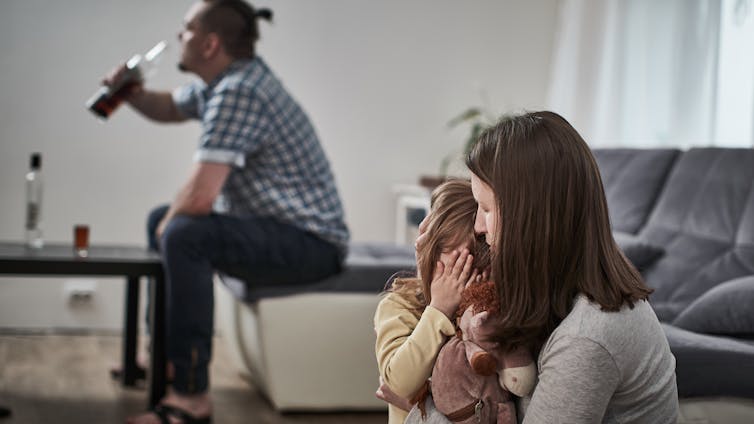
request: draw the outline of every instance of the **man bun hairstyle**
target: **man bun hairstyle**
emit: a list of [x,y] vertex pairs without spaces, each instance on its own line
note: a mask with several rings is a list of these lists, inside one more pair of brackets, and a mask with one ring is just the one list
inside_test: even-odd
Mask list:
[[251,5],[242,0],[203,0],[207,6],[199,17],[200,24],[205,31],[214,33],[218,35],[227,54],[236,59],[255,58],[255,45],[259,38],[258,19],[263,19],[272,23],[273,13],[270,9],[264,8],[256,9]]
[[261,8],[256,10],[255,15],[256,18],[267,20],[268,22],[272,22],[273,16],[273,12],[269,9],[265,8]]

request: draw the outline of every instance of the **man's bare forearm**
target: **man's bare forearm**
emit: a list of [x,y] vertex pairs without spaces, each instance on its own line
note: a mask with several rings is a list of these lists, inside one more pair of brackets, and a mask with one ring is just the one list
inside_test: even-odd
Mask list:
[[186,183],[181,189],[164,217],[158,226],[156,236],[160,239],[165,228],[172,218],[179,214],[195,216],[206,215],[211,213],[214,200],[220,192],[223,185],[231,169],[229,165],[217,163],[206,163],[200,162],[195,165],[191,175]]
[[183,186],[170,206],[167,212],[159,224],[157,230],[157,239],[161,238],[165,228],[170,221],[178,214],[184,215],[195,216],[208,215],[212,209],[212,202],[208,202],[206,199],[202,199],[194,190],[190,181],[187,185]]
[[186,119],[178,111],[174,103],[170,92],[152,91],[144,90],[131,96],[128,101],[131,106],[146,117],[152,120],[160,122],[179,122]]

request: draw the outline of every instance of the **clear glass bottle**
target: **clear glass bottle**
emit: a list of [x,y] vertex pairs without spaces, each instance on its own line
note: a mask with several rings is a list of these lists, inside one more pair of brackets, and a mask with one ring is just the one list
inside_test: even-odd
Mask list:
[[41,225],[42,215],[42,207],[43,181],[41,169],[41,153],[32,153],[30,160],[30,170],[26,175],[26,220],[25,229],[27,246],[31,248],[41,248],[44,244]]
[[166,41],[161,41],[148,51],[144,56],[137,54],[131,57],[126,63],[126,70],[122,77],[111,87],[107,86],[103,86],[87,101],[86,106],[92,112],[103,120],[108,118],[122,103],[134,85],[143,83],[145,79],[153,74],[160,57],[167,46]]

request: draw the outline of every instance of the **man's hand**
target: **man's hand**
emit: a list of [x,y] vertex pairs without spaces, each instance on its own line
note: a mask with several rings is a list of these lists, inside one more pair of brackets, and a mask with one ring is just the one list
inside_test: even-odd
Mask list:
[[[120,84],[123,79],[127,77],[128,69],[124,63],[111,70],[102,80],[102,84],[112,88]],[[128,101],[144,92],[143,81],[134,80],[130,83],[125,96],[126,100]]]
[[406,411],[410,411],[413,406],[408,399],[403,398],[394,393],[383,381],[382,377],[379,378],[380,385],[375,394],[377,398],[378,398],[401,409]]
[[169,222],[169,217],[166,215],[160,222],[157,227],[155,232],[155,236],[158,243],[160,243],[161,238]]
[[[146,117],[159,122],[178,122],[185,121],[188,117],[184,116],[178,110],[172,98],[171,92],[167,91],[155,91],[145,89],[143,80],[135,80],[127,83],[125,96],[125,100],[136,110]],[[103,79],[101,83],[111,89],[119,85],[124,78],[128,78],[128,70],[125,64],[121,64],[110,71]]]

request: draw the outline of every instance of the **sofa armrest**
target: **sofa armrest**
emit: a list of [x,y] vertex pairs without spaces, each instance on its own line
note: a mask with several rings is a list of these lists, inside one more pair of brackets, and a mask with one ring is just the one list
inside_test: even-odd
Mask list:
[[683,310],[673,322],[673,326],[700,333],[726,335],[741,338],[754,339],[754,313],[752,313],[752,305],[754,305],[754,275],[752,275],[727,281],[709,290]]

